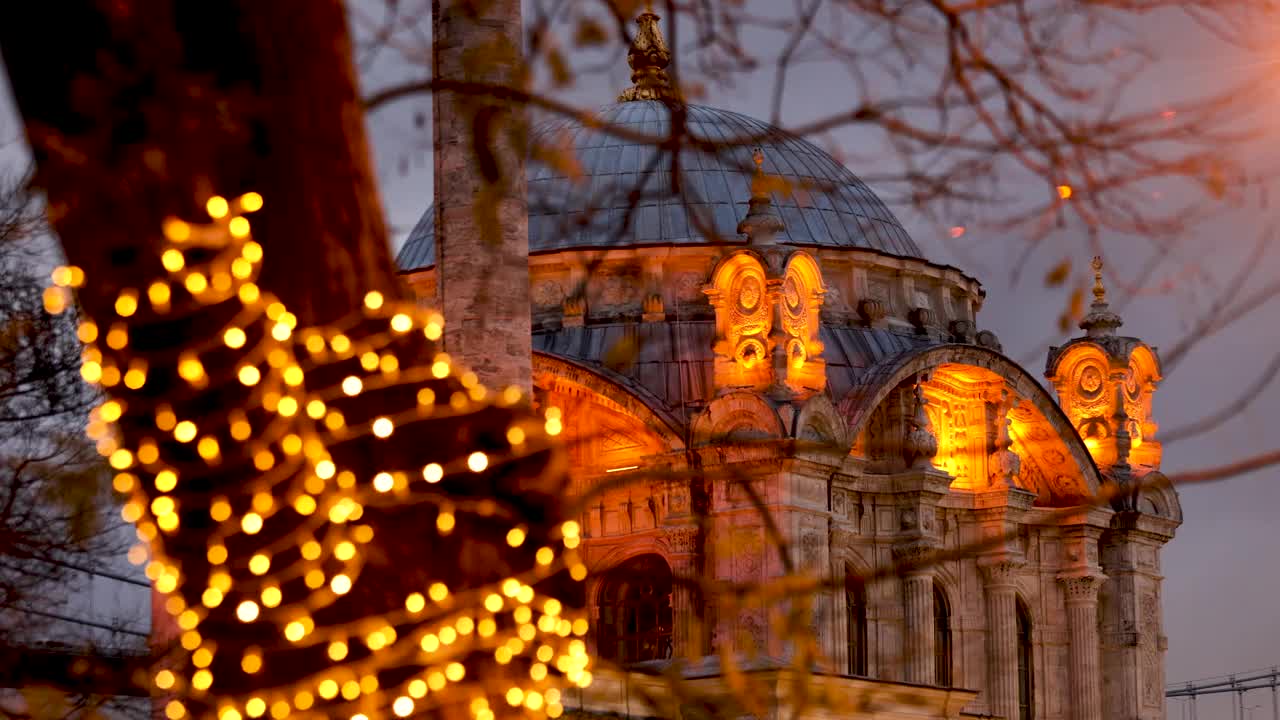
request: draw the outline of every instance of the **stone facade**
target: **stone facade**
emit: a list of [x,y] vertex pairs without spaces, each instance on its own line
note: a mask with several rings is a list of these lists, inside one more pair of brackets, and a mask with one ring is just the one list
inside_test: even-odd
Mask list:
[[[789,687],[780,668],[800,660],[817,669],[815,687],[845,710],[808,710],[805,716],[958,717],[962,714],[1053,720],[1153,720],[1164,717],[1160,551],[1182,520],[1177,496],[1162,475],[1150,400],[1160,378],[1157,352],[1139,340],[1115,335],[1121,321],[1108,310],[1100,281],[1084,335],[1050,352],[1046,373],[1057,397],[1001,352],[996,336],[976,324],[984,295],[978,282],[956,269],[858,244],[797,246],[777,241],[784,225],[766,193],[739,199],[747,207],[735,242],[562,248],[540,251],[527,259],[533,349],[531,374],[537,405],[561,408],[578,496],[595,623],[616,623],[619,659],[674,664],[714,694],[733,685],[725,663],[748,669],[763,688]],[[669,603],[671,626],[656,633],[669,647],[628,636],[646,621],[634,608],[610,605],[620,579],[610,572],[639,557],[657,555],[677,579],[668,596],[639,604]],[[602,673],[599,685],[565,706],[604,713],[655,706],[649,679]],[[414,289],[452,294],[427,266],[405,276]],[[662,55],[651,53],[643,77],[649,91],[662,81]],[[907,711],[900,699],[911,691],[918,702]],[[774,715],[787,693],[769,699]]]

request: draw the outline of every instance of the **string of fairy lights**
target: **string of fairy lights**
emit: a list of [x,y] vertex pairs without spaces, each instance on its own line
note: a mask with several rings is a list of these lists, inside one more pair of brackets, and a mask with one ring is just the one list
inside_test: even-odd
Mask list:
[[[262,208],[262,196],[252,192],[232,200],[214,196],[206,202],[210,223],[165,220],[160,260],[166,274],[143,287],[118,290],[111,318],[82,318],[77,334],[84,345],[81,374],[107,397],[91,414],[87,433],[114,470],[113,487],[126,498],[121,517],[134,525],[140,542],[128,555],[145,569],[176,625],[181,652],[151,677],[169,720],[208,714],[223,720],[266,717],[407,717],[447,706],[463,707],[476,720],[515,715],[556,718],[563,713],[562,688],[591,684],[584,614],[534,586],[556,574],[585,579],[577,522],[532,525],[514,507],[446,492],[449,477],[474,476],[543,450],[562,429],[561,412],[549,407],[541,417],[513,411],[501,451],[470,449],[416,467],[385,467],[371,473],[345,465],[335,448],[356,438],[387,439],[425,418],[463,421],[484,409],[513,408],[523,399],[518,387],[493,393],[437,349],[444,325],[440,314],[369,291],[358,317],[327,327],[303,327],[283,303],[256,284],[264,253],[246,216]],[[374,541],[374,526],[360,522],[368,509],[421,505],[438,538],[448,538],[466,517],[503,525],[507,552],[527,551],[532,562],[499,582],[452,587],[440,579],[406,593],[398,609],[316,619],[358,587]],[[174,317],[218,307],[228,319],[218,331],[182,347],[168,367],[150,367],[143,353],[131,352],[131,334],[141,317]],[[243,402],[215,422],[191,412],[189,400],[210,388],[210,367],[225,367],[230,359]],[[81,268],[57,267],[44,297],[47,311],[63,312],[87,279]],[[411,392],[416,401],[394,412],[348,418],[343,409],[362,396],[388,390]],[[315,670],[280,686],[269,681],[273,657],[283,652],[323,655]],[[433,353],[424,363],[395,353],[396,342],[419,332]],[[236,463],[251,463],[252,471],[230,488],[198,480]],[[133,403],[147,412],[143,433],[132,423],[127,444],[120,423]],[[160,401],[144,394],[149,383],[177,376]],[[192,537],[205,543],[203,563],[189,561]],[[323,381],[338,367],[358,367],[334,382]],[[232,608],[238,628],[216,622]],[[261,643],[226,642],[229,633]]]

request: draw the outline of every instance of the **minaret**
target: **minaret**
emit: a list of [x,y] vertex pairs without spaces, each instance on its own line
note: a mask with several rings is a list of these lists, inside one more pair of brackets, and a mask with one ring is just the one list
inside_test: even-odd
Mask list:
[[[527,133],[525,108],[489,97],[446,92],[433,92],[434,171],[437,302],[445,317],[444,349],[493,388],[515,384],[528,391],[531,381],[531,323],[524,140]],[[433,0],[433,70],[435,78],[519,87],[523,74],[521,5],[519,0],[489,0],[481,4],[459,0]],[[488,136],[478,144],[472,140],[477,131]],[[477,145],[489,151],[476,153]]]
[[1160,553],[1182,520],[1176,494],[1160,472],[1161,448],[1154,438],[1157,426],[1152,419],[1151,399],[1161,376],[1157,350],[1139,339],[1116,334],[1123,321],[1108,305],[1101,257],[1092,259],[1094,302],[1079,326],[1086,333],[1050,350],[1046,372],[1058,392],[1060,405],[1077,430],[1099,469],[1113,512],[1106,529],[1084,524],[1061,527],[1065,539],[1088,546],[1096,538],[1100,563],[1089,561],[1058,576],[1071,630],[1069,675],[1076,702],[1071,716],[1079,720],[1156,720],[1165,718],[1164,654],[1167,644],[1162,627]]

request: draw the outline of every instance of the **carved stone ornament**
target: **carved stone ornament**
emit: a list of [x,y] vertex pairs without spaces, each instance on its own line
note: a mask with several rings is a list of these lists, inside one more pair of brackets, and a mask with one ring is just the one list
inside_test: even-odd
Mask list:
[[690,554],[696,552],[698,536],[698,527],[679,527],[666,530],[666,543],[669,551],[673,554]]
[[551,280],[545,280],[534,285],[531,292],[533,303],[539,307],[549,307],[561,304],[564,298],[564,291],[562,286],[558,282]]
[[973,323],[967,320],[953,320],[950,324],[949,328],[950,334],[950,342],[957,343],[972,344],[975,340],[975,329]]
[[989,330],[982,330],[977,332],[976,337],[976,341],[979,346],[998,352],[1003,352],[1002,345],[995,334]]
[[764,343],[756,338],[747,338],[740,341],[735,352],[735,357],[737,361],[747,368],[752,368],[761,362],[766,357],[766,349]]
[[995,447],[988,460],[989,474],[989,488],[1012,487],[1016,485],[1015,480],[1020,474],[1022,465],[1021,458],[1011,448],[1009,413],[1018,402],[1011,399],[1007,390],[1002,390],[996,413],[996,436]]
[[933,320],[933,313],[929,308],[923,307],[916,307],[909,312],[908,319],[918,333],[924,333]]
[[586,308],[586,303],[585,298],[579,296],[565,299],[563,303],[564,317],[564,324],[566,327],[573,326],[580,326],[584,324]]
[[663,322],[665,318],[663,299],[661,295],[657,294],[649,294],[643,301],[642,307],[643,313],[642,318],[643,322],[649,323],[656,322]]
[[858,302],[857,310],[858,314],[862,320],[866,325],[873,325],[886,317],[887,311],[883,302],[875,298],[864,298]]
[[925,408],[928,402],[923,395],[922,387],[918,382],[914,389],[914,413],[908,421],[908,429],[903,441],[904,458],[910,468],[925,468],[932,467],[932,460],[938,452],[938,442],[932,430]]
[[808,353],[805,347],[805,343],[797,338],[793,338],[788,342],[787,349],[788,363],[793,368],[798,368],[803,367],[808,358]]
[[1063,590],[1065,600],[1067,604],[1087,604],[1098,603],[1098,593],[1104,578],[1098,575],[1086,574],[1078,575],[1059,576],[1057,580]]
[[896,545],[891,548],[891,553],[894,563],[905,569],[917,568],[926,569],[938,550],[933,544],[926,541],[915,541]]
[[1021,562],[1008,556],[978,563],[988,586],[1015,586],[1017,576],[1022,566]]

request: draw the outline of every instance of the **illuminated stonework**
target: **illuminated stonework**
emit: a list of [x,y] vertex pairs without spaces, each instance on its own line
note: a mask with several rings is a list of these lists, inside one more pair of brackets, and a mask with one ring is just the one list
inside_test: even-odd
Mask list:
[[[1120,318],[1097,306],[1084,336],[1051,353],[1049,370],[1058,398],[1003,353],[994,333],[977,325],[984,293],[973,277],[923,258],[882,203],[822,151],[734,113],[690,106],[690,116],[722,138],[749,127],[764,148],[733,147],[681,161],[686,182],[707,191],[703,228],[684,205],[642,202],[624,229],[581,224],[577,201],[539,206],[530,221],[535,395],[540,405],[564,407],[593,624],[606,628],[594,649],[613,661],[689,662],[699,678],[717,678],[721,651],[767,665],[795,664],[806,634],[815,638],[813,664],[831,673],[833,696],[856,691],[868,698],[900,681],[936,686],[947,683],[918,715],[955,718],[960,711],[1013,718],[1024,700],[1045,720],[1163,719],[1163,699],[1144,696],[1143,687],[1164,685],[1159,605],[1159,553],[1182,520],[1176,495],[1161,476],[1150,399],[1160,374],[1155,353],[1140,342],[1111,335]],[[778,602],[738,588],[808,578],[836,579],[811,595],[804,611],[780,617]],[[404,254],[407,283],[431,287],[430,234],[416,232]],[[631,98],[600,116],[654,123],[658,133],[669,111],[664,104]],[[630,157],[629,146],[574,127],[582,158]],[[643,705],[619,680],[584,702],[595,710]],[[674,577],[703,581],[702,589],[673,581],[667,605],[627,600],[629,588],[666,588],[664,564]],[[599,162],[585,184],[606,187],[634,168]],[[1150,617],[1137,646],[1123,633],[1125,618]],[[860,579],[896,565],[909,566],[900,576],[863,585]],[[1033,656],[1030,678],[1019,678],[1018,653]],[[531,194],[559,178],[531,174]],[[931,565],[933,553],[962,551],[959,559]],[[1087,504],[1124,484],[1114,503]],[[804,192],[770,194],[774,179]],[[1019,628],[1030,622],[1029,648],[1019,647]],[[1115,466],[1127,435],[1128,470]],[[636,567],[653,577],[626,582]],[[1016,694],[1029,683],[1035,697]]]

